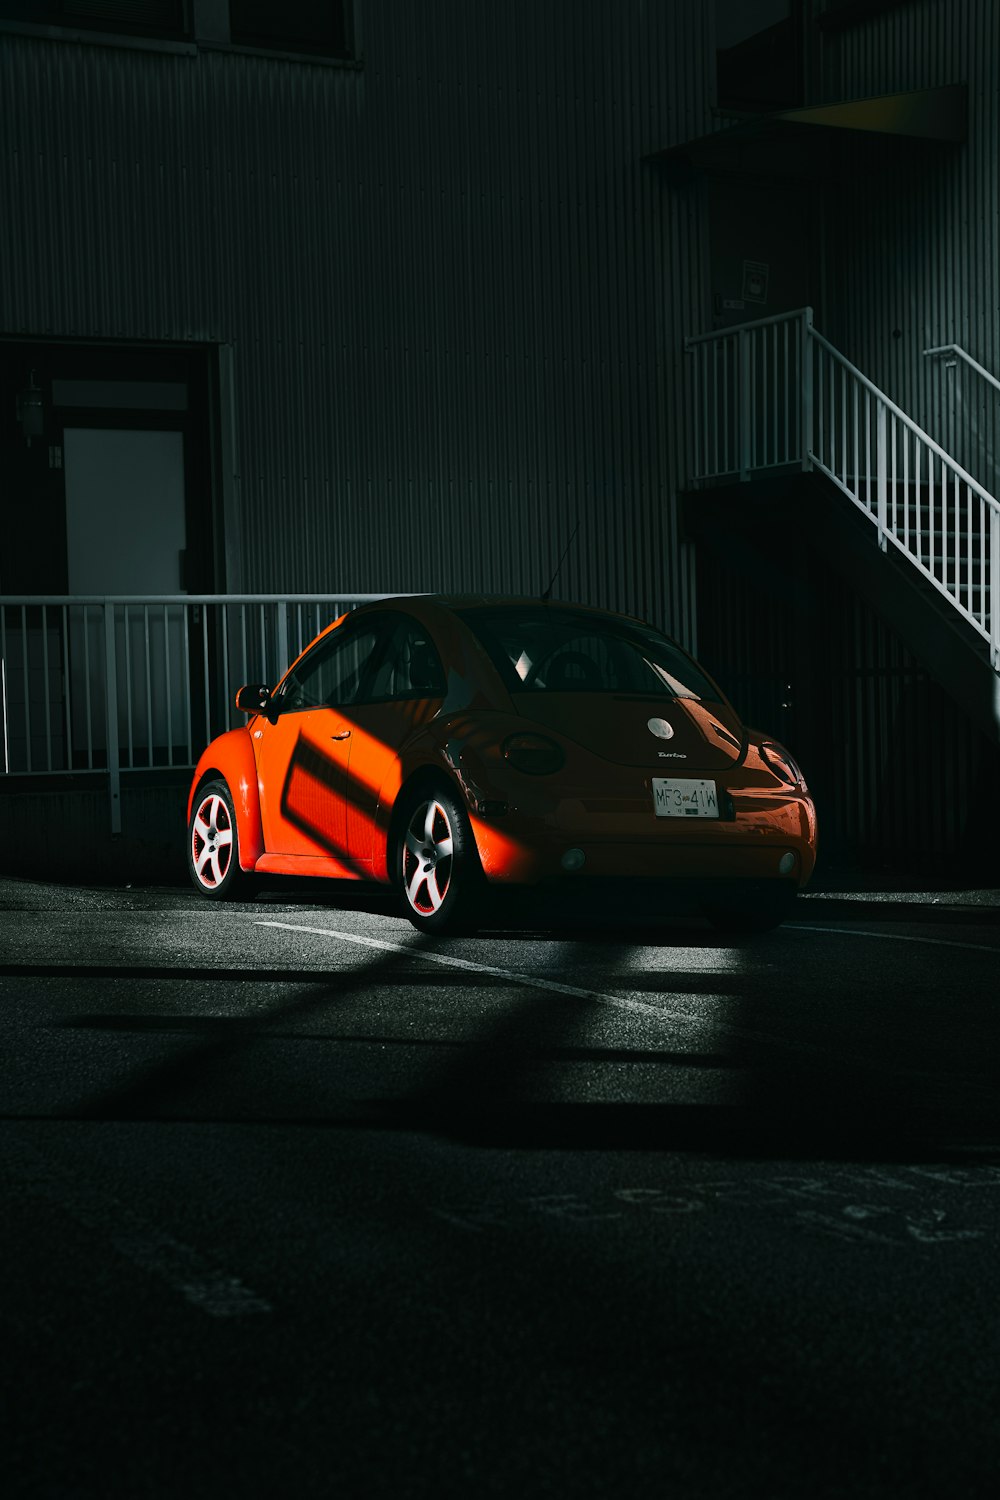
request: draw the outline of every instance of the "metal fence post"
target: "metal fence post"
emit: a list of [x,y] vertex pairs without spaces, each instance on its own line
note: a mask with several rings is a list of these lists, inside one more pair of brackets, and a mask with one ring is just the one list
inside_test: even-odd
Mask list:
[[813,351],[812,340],[813,310],[808,306],[803,312],[800,324],[800,384],[801,396],[800,421],[801,469],[807,472],[812,470],[814,404],[813,387]]
[[751,379],[750,340],[746,330],[742,328],[739,332],[739,420],[740,425],[739,444],[740,480],[747,481],[750,476],[752,451],[751,446]]
[[277,677],[283,676],[290,664],[288,654],[287,615],[287,602],[283,600],[276,605],[277,654],[278,658]]
[[884,401],[879,401],[877,405],[876,432],[877,504],[878,539],[879,550],[887,552],[887,411]]
[[989,597],[991,662],[994,669],[1000,673],[1000,509],[990,506],[990,593]]
[[121,788],[118,729],[118,693],[115,628],[115,604],[105,599],[103,606],[103,620],[105,640],[105,683],[106,735],[109,785],[110,823],[112,835],[120,835],[122,826],[121,813]]

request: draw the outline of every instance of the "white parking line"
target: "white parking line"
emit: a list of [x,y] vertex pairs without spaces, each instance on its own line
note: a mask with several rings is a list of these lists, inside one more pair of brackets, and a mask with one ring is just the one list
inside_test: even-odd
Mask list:
[[432,952],[405,944],[395,943],[337,930],[304,926],[274,921],[259,921],[254,925],[310,934],[389,952],[396,952],[415,959],[501,978],[508,982],[594,1001],[655,1018],[703,1023],[703,1019],[685,1012],[673,1012],[635,1000],[564,984],[560,982]]
[[782,931],[821,933],[828,935],[842,935],[941,946],[945,946],[983,953],[989,953],[1000,955],[1000,947],[992,945],[973,944],[956,940],[941,939],[910,935],[851,929],[800,924],[796,922],[787,925]]
[[[694,1028],[708,1029],[732,1037],[780,1047],[798,1053],[820,1054],[823,1050],[814,1044],[761,1032],[733,1024],[717,1016],[672,1010],[635,999],[564,984],[538,975],[526,974],[434,952],[404,944],[364,936],[344,931],[279,922],[258,920],[255,925],[314,935],[378,950],[398,953],[417,960],[501,978],[507,983],[588,1000],[597,1004],[660,1021],[679,1022]],[[729,1003],[728,997],[704,993],[697,998],[722,1006]]]

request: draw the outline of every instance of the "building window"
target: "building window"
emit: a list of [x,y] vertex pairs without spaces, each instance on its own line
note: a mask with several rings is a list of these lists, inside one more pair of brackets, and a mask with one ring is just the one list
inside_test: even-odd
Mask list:
[[0,0],[0,19],[42,25],[172,39],[188,39],[190,34],[187,0]]
[[229,0],[230,34],[233,43],[282,51],[310,52],[339,57],[351,55],[346,0],[284,0],[278,5],[272,0]]

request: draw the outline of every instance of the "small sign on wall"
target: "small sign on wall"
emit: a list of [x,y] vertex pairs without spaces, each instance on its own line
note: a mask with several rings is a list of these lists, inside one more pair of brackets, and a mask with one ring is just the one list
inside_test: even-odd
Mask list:
[[767,300],[769,265],[761,262],[744,260],[743,265],[742,288],[742,296],[745,301],[763,305]]

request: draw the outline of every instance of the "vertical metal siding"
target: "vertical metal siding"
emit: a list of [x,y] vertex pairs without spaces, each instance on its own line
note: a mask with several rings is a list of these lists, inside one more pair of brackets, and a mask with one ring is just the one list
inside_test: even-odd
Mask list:
[[818,804],[823,858],[836,862],[850,856],[873,866],[905,866],[926,877],[967,859],[969,873],[980,874],[988,851],[982,847],[983,788],[995,780],[997,753],[969,723],[877,614],[817,558],[810,562],[809,582],[813,613],[809,615],[715,557],[701,560],[700,595],[704,603],[702,656],[707,667],[717,675],[746,721],[787,741],[802,764]]
[[921,357],[923,349],[956,342],[993,373],[1000,375],[1000,303],[996,297],[1000,264],[1000,175],[997,170],[1000,133],[1000,10],[994,0],[914,0],[826,36],[824,52],[825,94],[831,100],[965,82],[969,89],[969,138],[965,146],[917,148],[902,163],[893,148],[865,142],[854,150],[848,169],[827,200],[829,292],[825,331],[881,386],[935,436],[994,494],[999,487],[1000,402],[993,390],[965,372],[949,373],[941,363]]
[[[922,357],[925,348],[956,342],[993,373],[1000,373],[1000,305],[998,301],[1000,11],[993,0],[914,0],[825,35],[822,62],[825,99],[846,99],[962,82],[969,87],[968,141],[965,145],[916,147],[902,156],[894,145],[866,140],[856,145],[825,199],[827,290],[822,325],[840,347],[994,494],[999,490],[1000,405],[995,392],[965,369]],[[829,632],[831,678],[843,748],[833,767],[827,834],[878,862],[907,857],[924,866],[973,848],[982,785],[997,757],[868,607],[846,595],[836,611],[837,625]]]
[[[348,69],[213,51],[132,49],[0,35],[0,185],[7,219],[0,263],[0,334],[105,340],[224,342],[234,350],[243,588],[264,591],[543,588],[578,525],[555,592],[645,613],[695,644],[694,560],[679,537],[675,495],[684,481],[688,418],[682,336],[705,327],[707,250],[702,189],[668,187],[642,157],[715,128],[712,6],[694,0],[516,0],[503,8],[450,0],[355,0],[365,67]],[[920,355],[924,347],[955,341],[1000,375],[998,108],[999,11],[993,0],[917,0],[824,36],[824,96],[830,100],[963,81],[970,85],[969,144],[914,153],[908,164],[866,143],[825,196],[828,283],[823,330],[996,493],[1000,432],[994,395]],[[937,858],[963,839],[983,746],[870,610],[831,583],[824,646],[838,739],[826,782],[825,845],[853,843],[870,854]],[[795,620],[729,576],[714,585],[704,621],[708,659],[749,717],[800,744],[785,687]],[[925,777],[896,783],[888,772],[899,746],[920,745]],[[923,786],[948,787],[950,796],[927,800]]]
[[0,261],[0,333],[102,339],[219,341],[234,346],[243,588],[253,590],[541,589],[579,524],[555,592],[646,614],[692,640],[694,603],[691,557],[678,538],[675,494],[684,477],[683,338],[703,304],[703,222],[697,193],[671,189],[641,161],[646,153],[709,129],[712,57],[701,0],[521,0],[501,8],[448,0],[356,0],[365,67],[353,70],[215,51],[155,51],[3,36],[0,48],[0,186],[14,232]]

